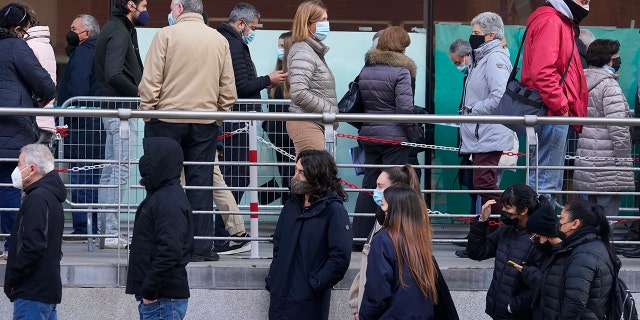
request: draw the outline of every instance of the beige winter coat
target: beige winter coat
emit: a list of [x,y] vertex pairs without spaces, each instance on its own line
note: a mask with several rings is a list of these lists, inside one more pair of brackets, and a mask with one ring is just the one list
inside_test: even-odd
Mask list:
[[316,41],[311,38],[308,38],[301,42],[294,43],[289,52],[288,57],[288,64],[291,100],[290,112],[299,113],[338,113],[337,100],[335,88],[335,79],[331,71],[324,58],[325,54],[329,51],[329,48],[321,42]]
[[[585,70],[586,78],[589,91],[589,100],[587,112],[587,117],[610,118],[629,118],[629,106],[614,74],[602,68],[591,67]],[[612,125],[608,126],[602,125],[585,125],[578,141],[576,155],[582,157],[631,158],[631,146],[629,126]],[[582,170],[576,169],[574,175],[574,189],[582,191],[625,191],[634,189],[634,175],[633,171],[609,170]],[[631,167],[633,162],[610,159],[606,160],[576,159],[575,167],[618,167],[622,166]]]

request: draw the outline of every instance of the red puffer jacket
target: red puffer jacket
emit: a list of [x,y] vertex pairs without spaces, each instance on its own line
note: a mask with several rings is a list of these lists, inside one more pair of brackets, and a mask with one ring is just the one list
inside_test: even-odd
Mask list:
[[[582,64],[581,63],[578,50],[575,46],[573,28],[574,23],[551,6],[542,6],[534,11],[527,21],[527,32],[525,40],[524,51],[522,66],[521,80],[524,85],[539,91],[545,104],[548,108],[547,116],[562,116],[568,112],[570,116],[579,117],[585,117],[588,101],[588,91]],[[562,85],[557,86],[568,64],[569,69]],[[576,131],[581,132],[581,126],[576,126]],[[573,57],[569,65],[570,56],[573,51]]]

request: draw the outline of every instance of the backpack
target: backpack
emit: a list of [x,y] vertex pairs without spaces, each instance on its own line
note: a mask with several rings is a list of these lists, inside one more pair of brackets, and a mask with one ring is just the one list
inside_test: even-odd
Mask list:
[[599,319],[608,320],[639,320],[634,299],[625,282],[619,278],[617,273],[615,273],[613,288],[608,300],[609,309],[607,313],[603,315],[603,311],[595,306],[588,306],[590,310],[594,312]]
[[626,284],[623,280],[616,276],[613,291],[609,299],[609,304],[610,306],[608,314],[605,319],[614,320],[638,320],[638,316],[634,299]]

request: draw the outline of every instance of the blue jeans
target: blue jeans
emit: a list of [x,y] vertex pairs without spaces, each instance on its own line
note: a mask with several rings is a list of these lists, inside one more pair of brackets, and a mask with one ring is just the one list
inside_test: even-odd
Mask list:
[[140,320],[170,320],[183,319],[186,313],[188,305],[188,299],[159,299],[156,302],[148,304],[144,304],[140,301],[138,308],[140,316]]
[[[566,152],[567,137],[569,125],[549,125],[543,125],[542,130],[538,138],[538,154],[536,155],[534,146],[531,149],[532,159],[531,164],[533,165],[546,166],[563,166]],[[529,185],[540,194],[543,194],[549,198],[552,206],[556,206],[556,194],[544,194],[544,191],[561,191],[563,184],[563,170],[556,170],[540,169],[538,172],[538,182],[536,188],[535,170],[531,170],[529,174]]]
[[50,304],[37,301],[23,299],[19,298],[14,300],[13,320],[57,320],[56,304]]
[[[98,204],[98,188],[73,188],[71,191],[71,201],[80,204]],[[90,170],[75,172],[69,172],[70,184],[83,184],[88,185],[92,184],[97,185],[100,183],[100,169],[93,169],[95,170]],[[87,234],[87,213],[79,212],[72,212],[74,234]],[[97,218],[97,214],[93,212],[92,217],[92,234],[98,234]],[[94,163],[75,163],[72,165],[79,167],[90,166]]]
[[[11,187],[0,187],[0,208],[19,208],[21,203],[21,190]],[[10,234],[12,226],[17,214],[17,211],[0,211],[0,225],[2,233]],[[17,162],[0,162],[0,183],[6,183],[11,184],[11,173],[17,167]],[[4,245],[4,251],[7,253],[9,245],[9,237],[6,237]]]
[[[120,160],[120,164],[111,165],[102,169],[100,180],[100,185],[119,185],[119,188],[100,188],[98,192],[98,202],[101,204],[120,204],[125,193],[129,182],[130,172],[128,163],[129,159],[135,159],[138,130],[138,119],[129,120],[129,124],[130,130],[128,139],[120,136],[120,119],[116,118],[102,118],[105,132],[106,130],[105,155],[105,160]],[[118,214],[114,212],[98,214],[98,226],[102,234],[118,234],[119,228],[119,221]],[[106,226],[102,226],[102,214],[106,216]]]

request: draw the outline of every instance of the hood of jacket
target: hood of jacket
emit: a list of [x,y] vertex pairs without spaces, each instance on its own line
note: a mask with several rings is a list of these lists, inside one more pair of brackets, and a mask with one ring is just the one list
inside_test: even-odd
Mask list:
[[371,49],[366,53],[365,57],[365,61],[366,65],[370,65],[381,64],[400,67],[403,67],[409,70],[412,78],[416,78],[416,73],[417,67],[414,61],[405,55],[406,54],[390,51],[384,51],[376,49]]
[[564,1],[565,0],[548,0],[548,3],[555,9],[564,16],[568,18],[569,20],[573,20],[573,15],[569,7]]
[[139,169],[141,176],[147,180],[145,187],[149,193],[165,185],[175,183],[179,183],[181,173],[184,159],[182,150],[179,144],[174,139],[163,137],[151,137],[143,139],[143,143],[144,155],[140,158]]
[[44,188],[50,191],[56,198],[59,202],[63,202],[66,198],[66,189],[60,177],[56,171],[52,170],[37,181],[33,183],[24,189],[24,193],[28,194],[38,188]]
[[327,54],[330,49],[328,46],[321,42],[317,41],[310,37],[308,37],[303,41],[306,42],[324,61],[324,56]]
[[50,42],[50,34],[49,27],[47,26],[36,26],[28,29],[28,31],[29,37],[25,40],[35,40],[40,42],[49,44]]
[[[331,191],[325,196],[320,198],[314,202],[305,210],[303,212],[297,219],[305,219],[312,218],[322,213],[327,206],[332,203],[336,201],[342,203],[343,199],[339,196],[337,192]],[[301,207],[304,207],[304,195],[295,195],[293,193],[290,199],[295,203]]]
[[609,79],[617,80],[618,75],[611,72],[602,68],[594,67],[589,67],[585,72],[586,79],[588,91],[590,91],[603,81]]

